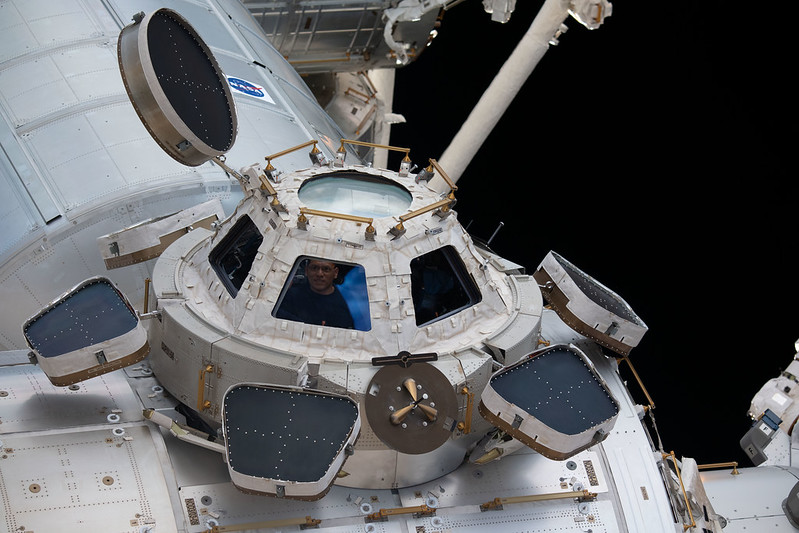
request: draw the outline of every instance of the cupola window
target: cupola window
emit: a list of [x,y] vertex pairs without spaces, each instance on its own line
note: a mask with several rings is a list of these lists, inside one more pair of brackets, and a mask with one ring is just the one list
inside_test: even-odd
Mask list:
[[412,294],[417,326],[433,322],[456,313],[481,301],[481,295],[479,290],[460,257],[452,246],[446,246],[413,259],[411,265]]
[[235,298],[250,270],[255,257],[263,240],[263,235],[248,216],[244,215],[239,219],[228,233],[212,251],[209,255],[209,260],[213,268],[230,294]]
[[399,215],[406,212],[412,201],[410,192],[398,184],[385,178],[357,172],[342,171],[328,174],[306,180],[299,189],[298,196],[301,202],[309,208],[350,215],[375,218]]
[[371,329],[364,267],[359,265],[332,261],[328,259],[303,256],[296,261],[273,312],[274,317],[311,324],[366,331]]

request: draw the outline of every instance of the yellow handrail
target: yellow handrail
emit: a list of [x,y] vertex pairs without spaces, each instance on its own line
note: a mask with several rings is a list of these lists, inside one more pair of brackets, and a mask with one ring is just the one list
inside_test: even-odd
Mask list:
[[733,461],[729,462],[711,463],[706,464],[697,465],[698,470],[703,470],[721,468],[725,468],[732,467],[731,475],[738,475],[739,473],[737,469],[738,463],[739,462]]
[[406,154],[402,161],[410,162],[409,154],[410,148],[406,148],[387,145],[383,145],[379,144],[362,141],[347,139],[341,139],[341,145],[338,151],[340,152],[344,152],[344,143],[348,144],[369,147],[386,149],[392,151],[396,151],[403,152]]
[[674,450],[669,453],[662,453],[662,457],[665,459],[670,457],[674,465],[675,469],[681,488],[691,524],[687,525],[683,524],[684,532],[696,526],[696,523],[693,517],[690,505],[681,475],[677,462]]
[[453,199],[446,198],[422,208],[418,209],[415,211],[402,215],[398,217],[402,223],[410,219],[430,211],[440,208],[444,208],[448,206],[453,203]]
[[200,411],[207,409],[211,405],[211,401],[204,400],[205,382],[205,376],[214,370],[214,365],[208,364],[201,369],[199,374],[198,395],[197,409]]
[[597,497],[597,493],[592,493],[586,490],[579,491],[571,491],[559,493],[550,493],[500,498],[495,499],[480,505],[481,511],[496,509],[500,508],[504,504],[522,503],[531,502],[578,498],[582,500],[589,500]]
[[305,214],[325,217],[336,218],[355,222],[364,223],[371,225],[373,222],[373,218],[362,217],[358,216],[339,213],[324,211],[301,207],[300,210],[300,214]]
[[649,394],[640,377],[634,367],[628,356],[625,356],[621,358],[617,358],[617,362],[622,361],[626,362],[633,374],[639,386],[642,390],[648,401],[648,406],[644,406],[646,410],[651,410],[655,408],[655,405],[653,400]]
[[366,520],[367,522],[374,521],[385,521],[390,516],[409,514],[413,514],[421,516],[430,516],[435,514],[435,509],[423,504],[419,506],[404,507],[398,508],[384,508],[375,513],[367,515]]
[[270,167],[271,165],[271,160],[293,152],[311,145],[315,146],[314,147],[311,153],[317,152],[318,148],[316,146],[319,140],[311,140],[296,146],[289,148],[277,153],[264,157]]
[[471,425],[473,410],[474,393],[471,393],[468,386],[463,386],[459,392],[466,397],[466,410],[464,420],[457,423],[457,428],[465,434],[469,434],[471,431]]
[[268,178],[264,175],[260,175],[261,184],[261,188],[267,191],[267,194],[273,197],[272,203],[275,208],[282,210],[282,206],[277,202],[277,192],[269,182],[269,178],[277,180],[273,174],[276,170],[271,161],[277,158],[288,154],[309,146],[313,145],[310,155],[313,162],[314,156],[321,153],[317,146],[318,140],[311,140],[306,142],[265,157],[267,164],[265,172],[270,177]]
[[143,314],[147,314],[149,311],[149,292],[151,280],[148,276],[144,281],[144,295],[143,310]]
[[332,212],[318,210],[302,207],[297,220],[298,225],[301,229],[305,229],[305,225],[307,222],[307,218],[305,215],[319,216],[344,220],[360,223],[367,224],[365,231],[366,238],[372,241],[376,231],[373,225],[373,218],[362,217],[358,216]]
[[453,192],[459,189],[457,186],[446,173],[440,165],[436,160],[431,158],[429,161],[432,167],[438,172],[441,177],[447,184],[450,188],[452,193]]

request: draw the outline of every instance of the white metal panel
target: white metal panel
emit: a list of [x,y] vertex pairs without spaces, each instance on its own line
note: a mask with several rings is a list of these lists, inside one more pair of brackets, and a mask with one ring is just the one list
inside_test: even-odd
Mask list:
[[56,2],[45,0],[9,0],[0,4],[0,33],[3,45],[0,49],[0,63],[8,59],[31,53],[45,47],[57,46],[65,43],[94,38],[99,34],[114,26],[109,15],[98,10],[93,14],[87,14],[79,0],[64,0]]
[[[26,364],[2,369],[0,376],[0,389],[6,393],[2,398],[2,423],[0,427],[0,439],[6,434],[37,431],[55,430],[82,426],[107,424],[109,415],[116,414],[120,423],[133,422],[143,420],[138,401],[132,394],[124,375],[119,372],[110,373],[81,383],[70,388],[53,386],[39,366]],[[85,405],[97,405],[100,409],[85,409]]]
[[3,438],[2,475],[0,479],[0,493],[6,513],[3,521],[7,531],[65,531],[65,522],[69,523],[70,532],[124,531],[142,531],[138,527],[150,524],[157,526],[156,531],[176,531],[176,526],[163,473],[158,467],[157,453],[147,426],[133,425],[98,429],[42,435],[16,434]]
[[[313,502],[258,497],[238,493],[229,482],[181,484],[181,502],[191,502],[189,507],[198,511],[193,514],[183,505],[189,532],[201,532],[210,525],[231,526],[309,516],[322,521],[322,530],[333,532],[373,532],[428,531],[462,531],[485,533],[527,531],[551,532],[592,530],[596,533],[623,531],[616,520],[612,501],[603,496],[607,490],[604,474],[600,473],[598,486],[592,486],[582,465],[573,471],[566,466],[568,462],[555,462],[529,451],[483,467],[470,465],[430,483],[399,490],[395,495],[389,490],[372,490],[334,486],[323,499]],[[600,498],[582,506],[572,500],[509,504],[500,510],[481,512],[479,506],[497,497],[513,496],[569,491],[574,485],[573,478],[584,483],[587,489],[601,494]],[[366,515],[388,508],[419,506],[423,504],[436,508],[435,516],[414,518],[409,515],[391,517],[387,522],[367,522]],[[584,452],[576,463],[582,464],[582,460],[597,460],[596,453]],[[209,462],[196,456],[193,464]],[[211,457],[211,452],[203,452],[203,456]],[[357,460],[357,453],[350,460]]]
[[56,117],[65,113],[70,113],[73,106],[110,95],[116,95],[120,101],[127,101],[116,64],[115,47],[109,43],[110,38],[100,38],[73,47],[58,49],[53,54],[44,56],[37,54],[25,56],[2,70],[0,78],[0,95],[16,126],[24,131],[28,123],[49,115]]
[[439,510],[434,517],[415,518],[407,520],[407,531],[449,531],[461,533],[540,533],[580,532],[603,533],[616,533],[620,530],[613,514],[612,504],[607,501],[587,502],[582,506],[570,500],[541,503],[527,503],[508,505],[499,511],[489,511],[481,512],[477,506],[470,506]]
[[619,403],[619,414],[610,435],[598,446],[604,451],[607,467],[613,474],[618,510],[629,531],[638,531],[671,533],[682,526],[675,523],[662,477],[657,465],[659,452],[653,451],[647,434],[638,416],[638,411],[612,360],[604,356],[599,346],[565,326],[553,310],[545,310],[543,314],[542,337],[554,344],[560,342],[570,342],[579,346],[589,357],[610,391]]
[[[112,108],[99,109],[87,114],[86,119],[92,130],[102,141],[105,153],[115,168],[123,172],[124,186],[132,191],[150,185],[162,185],[172,184],[177,185],[182,181],[198,181],[201,177],[201,171],[193,168],[185,167],[161,151],[156,152],[152,150],[154,142],[139,121],[128,102]],[[207,163],[206,168],[213,169],[212,163]],[[96,174],[96,179],[102,180],[104,176]]]
[[0,224],[4,228],[0,235],[0,254],[5,252],[26,234],[35,229],[44,222],[41,216],[22,185],[19,174],[13,167],[13,162],[3,156],[8,154],[3,136],[0,142],[3,151],[0,155],[0,199]]
[[[89,123],[84,115],[78,115],[44,126],[31,133],[29,140],[31,146],[46,169],[52,189],[67,212],[123,187],[127,183],[119,168],[115,166],[102,141],[91,130]],[[117,122],[117,127],[126,127],[125,122]]]
[[788,497],[792,488],[797,482],[798,470],[794,468],[775,466],[762,466],[737,469],[738,474],[732,474],[730,469],[706,471],[701,472],[701,478],[707,494],[715,512],[726,519],[727,524],[723,532],[776,531],[793,531],[797,530],[789,523],[780,503]]
[[160,467],[159,446],[160,434],[154,434],[143,420],[140,404],[121,371],[92,379],[70,388],[53,387],[38,366],[22,364],[17,366],[0,367],[0,488],[0,505],[5,511],[0,517],[0,531],[139,531],[139,525],[154,524],[166,531],[177,530],[165,477]]
[[[235,146],[227,153],[227,164],[236,169],[262,161],[265,156],[303,143],[311,140],[311,136],[295,126],[295,119],[289,115],[278,112],[268,104],[255,101],[245,96],[233,96],[237,106],[240,133]],[[299,151],[276,159],[272,165],[284,172],[291,170],[309,167],[311,163],[306,151]]]
[[[142,188],[144,184],[177,183],[181,175],[196,181],[197,173],[180,165],[165,154],[151,151],[153,142],[127,103],[95,110],[85,115],[77,115],[40,128],[30,134],[29,143],[45,167],[52,187],[67,211],[95,202],[101,198],[113,199]],[[106,138],[100,135],[112,128],[124,133]],[[60,145],[56,150],[54,145]]]

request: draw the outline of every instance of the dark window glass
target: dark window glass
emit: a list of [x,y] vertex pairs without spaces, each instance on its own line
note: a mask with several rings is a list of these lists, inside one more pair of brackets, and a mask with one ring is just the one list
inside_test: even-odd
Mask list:
[[369,305],[366,284],[365,271],[361,265],[335,262],[323,258],[307,257],[300,257],[295,263],[278,302],[273,311],[274,317],[311,324],[368,331],[370,327]]
[[235,298],[249,272],[259,247],[263,240],[263,236],[251,219],[245,215],[240,218],[229,232],[211,252],[209,258],[212,266],[230,294]]
[[423,325],[446,317],[481,301],[481,294],[456,251],[449,245],[411,260],[412,292],[417,325]]

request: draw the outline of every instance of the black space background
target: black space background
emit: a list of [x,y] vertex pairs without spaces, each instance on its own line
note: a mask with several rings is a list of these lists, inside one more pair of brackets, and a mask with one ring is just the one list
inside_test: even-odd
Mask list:
[[[790,14],[744,2],[715,0],[666,4],[640,1],[614,1],[612,14],[598,30],[590,31],[571,19],[558,47],[552,46],[459,181],[457,215],[473,235],[487,240],[501,221],[506,224],[492,243],[492,249],[532,271],[552,249],[623,297],[650,328],[630,356],[656,404],[655,415],[665,449],[704,463],[734,460],[751,465],[737,443],[751,424],[746,414],[752,395],[791,362],[798,333],[795,237],[797,106],[795,32],[789,28]],[[393,109],[408,121],[392,127],[392,144],[411,148],[410,157],[420,166],[440,156],[478,99],[531,23],[542,1],[519,0],[509,24],[492,23],[478,0],[468,0],[445,14],[437,39],[414,63],[398,70]]]

